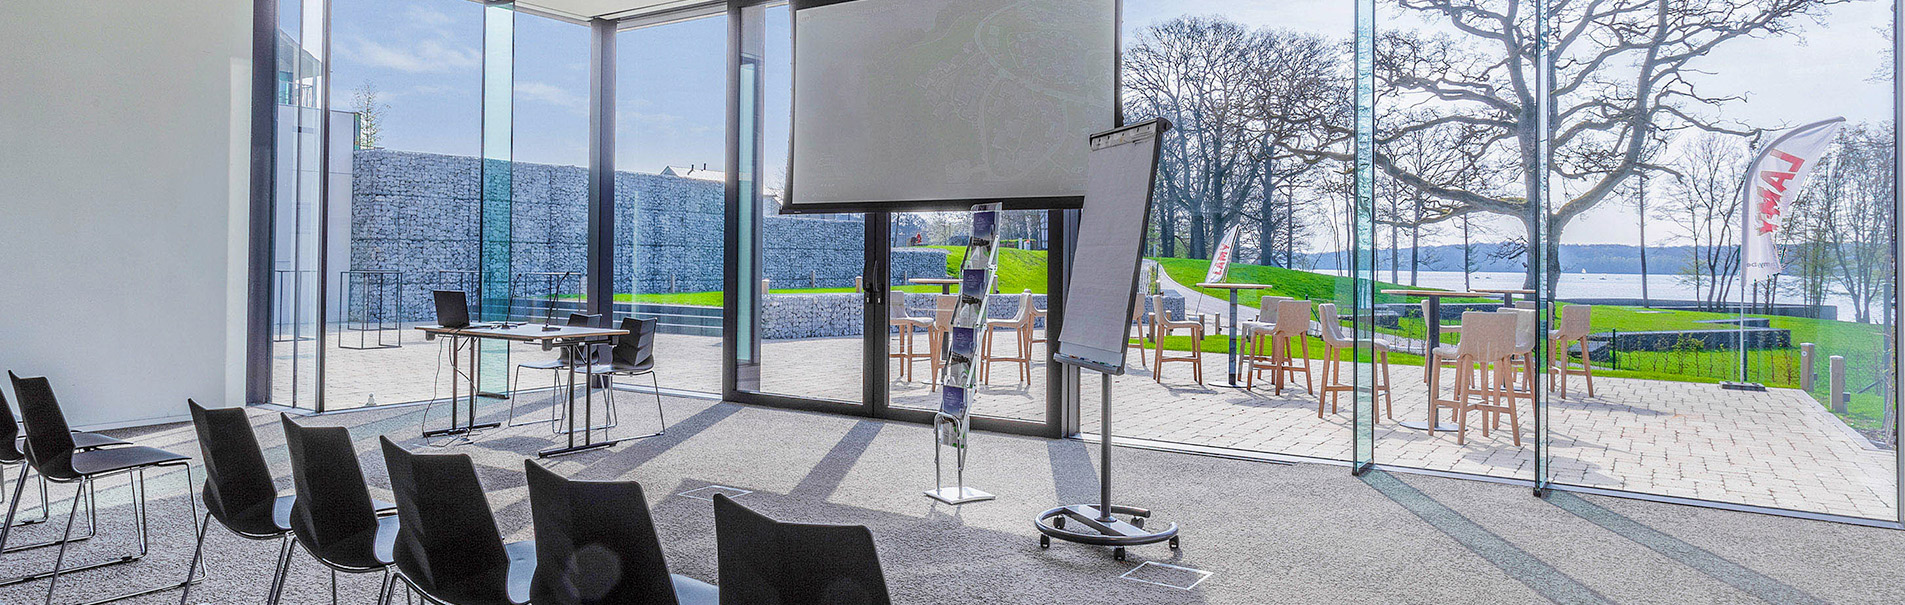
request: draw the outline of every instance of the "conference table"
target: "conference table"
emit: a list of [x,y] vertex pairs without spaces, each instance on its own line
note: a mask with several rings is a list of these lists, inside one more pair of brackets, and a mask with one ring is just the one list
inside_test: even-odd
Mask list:
[[[1228,290],[1229,314],[1228,356],[1227,360],[1228,376],[1228,386],[1234,388],[1243,388],[1237,381],[1239,371],[1238,348],[1238,329],[1239,291],[1269,289],[1270,285],[1263,284],[1203,282],[1195,285],[1200,288]],[[1259,318],[1264,312],[1260,308]],[[1191,346],[1201,346],[1200,342]],[[1154,310],[1155,313],[1163,310]]]
[[[473,325],[461,328],[437,326],[418,326],[428,340],[446,336],[451,339],[452,387],[450,427],[424,430],[422,436],[465,435],[477,430],[498,427],[500,423],[476,423],[476,403],[480,365],[477,358],[478,342],[484,340],[538,344],[546,351],[561,348],[568,360],[587,360],[582,364],[586,385],[582,411],[583,421],[581,430],[576,427],[575,363],[567,364],[569,390],[565,403],[567,414],[567,445],[540,450],[539,457],[547,457],[578,452],[615,445],[620,440],[595,440],[593,436],[593,393],[595,382],[595,363],[590,351],[591,346],[609,342],[612,338],[628,334],[627,330],[581,326],[526,324]],[[468,368],[463,368],[461,354],[467,348]],[[458,403],[465,403],[466,410],[459,411]],[[575,435],[579,432],[583,435],[579,444]]]
[[[1487,298],[1490,294],[1482,292],[1446,291],[1409,289],[1387,289],[1380,291],[1384,294],[1420,297],[1426,300],[1425,319],[1427,328],[1426,345],[1424,356],[1424,372],[1439,372],[1434,356],[1434,351],[1441,345],[1440,307],[1442,298]],[[1441,425],[1432,405],[1427,407],[1426,421],[1404,421],[1397,423],[1407,428],[1422,430],[1455,431],[1459,428],[1454,425]],[[1428,393],[1432,402],[1437,393],[1432,390]]]
[[936,285],[940,286],[942,290],[942,294],[951,294],[951,290],[952,286],[962,284],[961,280],[954,278],[912,278],[907,281],[910,283],[924,285]]

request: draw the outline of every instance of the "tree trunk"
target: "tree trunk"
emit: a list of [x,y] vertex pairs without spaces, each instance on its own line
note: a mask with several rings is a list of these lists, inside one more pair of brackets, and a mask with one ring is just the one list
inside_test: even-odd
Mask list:
[[1413,287],[1418,284],[1420,261],[1420,243],[1423,199],[1419,191],[1414,197],[1414,213],[1411,232],[1411,257],[1409,285]]
[[1637,199],[1639,232],[1639,264],[1641,280],[1641,289],[1642,307],[1651,307],[1648,282],[1646,223],[1647,216],[1646,203],[1646,173],[1642,172],[1639,176],[1639,186]]

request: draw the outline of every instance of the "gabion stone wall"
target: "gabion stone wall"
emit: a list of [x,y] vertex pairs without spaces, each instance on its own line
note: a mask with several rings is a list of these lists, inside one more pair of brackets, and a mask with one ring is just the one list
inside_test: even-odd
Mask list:
[[[433,288],[474,290],[474,276],[464,272],[477,270],[480,216],[479,159],[472,157],[385,150],[361,150],[354,153],[350,245],[350,269],[402,271],[405,321],[427,320],[434,315],[429,293]],[[722,288],[724,210],[723,183],[644,173],[616,173],[614,289],[619,293],[714,292]],[[587,170],[581,167],[515,163],[512,170],[511,247],[513,274],[574,272],[569,278],[527,277],[515,284],[517,297],[579,293],[586,264]],[[863,268],[863,222],[849,219],[770,216],[764,220],[763,272],[776,288],[850,287]],[[944,250],[903,248],[892,251],[894,283],[909,277],[946,277],[946,254]]]

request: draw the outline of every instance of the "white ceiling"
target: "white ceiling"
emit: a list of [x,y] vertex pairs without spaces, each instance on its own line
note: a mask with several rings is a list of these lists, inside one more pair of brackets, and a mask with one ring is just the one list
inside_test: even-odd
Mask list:
[[517,5],[524,8],[537,9],[560,15],[584,19],[601,18],[619,18],[664,12],[699,5],[711,4],[710,0],[518,0]]

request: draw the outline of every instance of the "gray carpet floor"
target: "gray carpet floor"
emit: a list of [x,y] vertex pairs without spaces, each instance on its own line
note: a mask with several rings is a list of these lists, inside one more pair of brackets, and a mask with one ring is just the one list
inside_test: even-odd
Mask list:
[[[1133,449],[1114,451],[1117,500],[1155,510],[1158,520],[1182,525],[1183,550],[1137,546],[1127,562],[1114,561],[1105,549],[1062,543],[1040,550],[1030,519],[1046,507],[1097,499],[1096,445],[983,433],[976,436],[969,484],[999,494],[996,501],[953,507],[935,503],[919,493],[932,483],[931,433],[925,426],[668,397],[668,434],[548,462],[558,473],[579,478],[637,480],[644,485],[674,572],[717,581],[711,503],[678,494],[716,484],[750,491],[735,500],[782,520],[867,525],[876,537],[892,593],[900,603],[1341,603],[1559,602],[1706,603],[1905,603],[1905,532],[1613,498],[1560,494],[1537,500],[1524,487],[1406,474],[1350,475],[1345,467],[1319,464],[1281,465]],[[63,578],[56,603],[72,603],[181,577],[192,545],[183,472],[150,476],[152,554],[140,561]],[[474,456],[506,539],[533,537],[521,466],[526,455],[554,441],[545,425],[494,430],[442,450]],[[215,527],[209,533],[206,578],[190,596],[197,603],[259,603],[277,544],[244,540]],[[318,416],[304,422],[352,427],[375,496],[390,497],[376,437],[385,433],[416,449],[421,407]],[[100,537],[72,548],[68,562],[84,563],[134,550],[125,481],[101,488]],[[330,576],[299,552],[286,602],[327,603]],[[190,426],[172,425],[115,432],[144,443],[198,456]],[[287,494],[291,481],[275,413],[254,412],[259,436]],[[0,556],[0,575],[11,576],[51,566],[53,548]],[[623,433],[649,432],[656,420],[637,395],[623,392]],[[372,603],[379,576],[340,576],[341,603]],[[47,581],[0,588],[0,603],[38,603]],[[1209,576],[1155,565],[1136,570],[1152,580],[1201,581],[1188,591],[1120,577],[1149,562],[1202,570]],[[58,534],[60,518],[17,531],[14,540],[39,540]],[[54,511],[63,516],[71,487],[53,486]],[[176,591],[126,602],[178,602]],[[485,415],[499,419],[506,405],[486,401]]]

